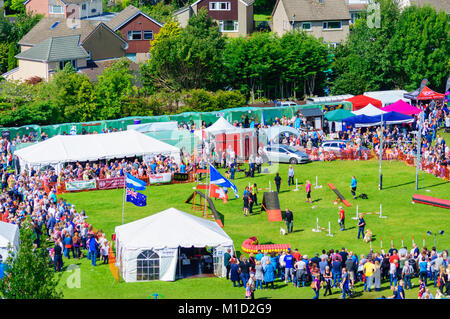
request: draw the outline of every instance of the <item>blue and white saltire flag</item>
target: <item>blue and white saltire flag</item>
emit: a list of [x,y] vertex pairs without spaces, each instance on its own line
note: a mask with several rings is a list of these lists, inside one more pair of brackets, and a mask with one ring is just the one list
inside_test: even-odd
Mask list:
[[146,199],[147,201],[147,196],[127,188],[126,195],[126,201],[129,202],[133,203],[134,205],[142,207],[147,205]]
[[143,181],[135,177],[128,173],[127,172],[126,183],[126,187],[128,188],[132,188],[135,190],[145,190],[146,183]]
[[219,172],[213,165],[209,164],[210,168],[210,184],[214,184],[221,187],[224,187],[233,189],[236,198],[239,198],[238,191],[235,185],[227,179],[220,174]]

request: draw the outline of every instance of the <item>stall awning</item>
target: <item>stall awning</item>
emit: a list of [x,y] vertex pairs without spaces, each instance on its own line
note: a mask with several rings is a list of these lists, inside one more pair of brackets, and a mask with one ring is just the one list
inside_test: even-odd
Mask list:
[[318,117],[323,116],[323,113],[321,109],[319,108],[306,108],[304,109],[300,109],[299,112],[305,117]]

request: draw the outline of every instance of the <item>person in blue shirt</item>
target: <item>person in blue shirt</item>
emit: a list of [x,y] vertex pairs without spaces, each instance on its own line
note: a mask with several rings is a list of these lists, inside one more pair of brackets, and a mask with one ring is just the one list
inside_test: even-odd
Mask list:
[[425,283],[425,287],[427,284],[427,267],[428,263],[426,257],[422,259],[422,260],[419,264],[419,276],[421,280]]
[[180,173],[186,173],[186,166],[183,161],[180,166]]
[[341,269],[342,263],[340,260],[336,259],[334,261],[333,259],[331,266],[333,281],[333,287],[337,287],[341,280]]
[[293,265],[294,259],[293,255],[292,255],[290,250],[288,250],[288,252],[284,259],[285,265],[285,283],[289,282],[289,277],[293,282],[294,280]]
[[258,250],[258,252],[255,256],[255,258],[257,261],[261,261],[262,257],[264,256],[261,251],[262,250]]
[[356,195],[357,181],[355,177],[356,176],[352,176],[351,183],[351,192],[353,196],[354,199],[356,199]]
[[96,266],[97,253],[98,245],[97,239],[91,234],[90,233],[89,244],[89,251],[91,259],[92,265],[95,266]]
[[404,280],[400,280],[398,285],[397,288],[397,293],[395,299],[405,299]]

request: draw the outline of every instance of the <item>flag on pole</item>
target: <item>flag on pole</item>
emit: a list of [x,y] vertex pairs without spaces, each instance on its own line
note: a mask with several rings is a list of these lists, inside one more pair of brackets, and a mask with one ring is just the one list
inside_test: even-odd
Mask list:
[[222,199],[224,203],[226,203],[228,199],[228,195],[225,193],[224,189],[214,184],[211,184],[210,187],[209,193],[209,197]]
[[236,186],[231,182],[220,174],[219,172],[213,165],[209,164],[210,166],[210,184],[213,184],[222,187],[224,187],[233,189],[236,198],[239,198],[238,192]]
[[146,199],[147,201],[147,196],[127,188],[126,193],[126,201],[129,202],[130,202],[137,206],[142,207],[147,205]]
[[128,173],[127,172],[126,181],[126,187],[128,188],[132,188],[135,190],[145,190],[146,183],[143,181],[135,177]]

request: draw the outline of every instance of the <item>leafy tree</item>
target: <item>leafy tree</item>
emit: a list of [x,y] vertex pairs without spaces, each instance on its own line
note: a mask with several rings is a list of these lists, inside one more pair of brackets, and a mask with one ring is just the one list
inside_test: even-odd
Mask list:
[[33,242],[35,237],[32,224],[29,217],[23,224],[20,230],[20,248],[17,256],[12,256],[8,257],[4,280],[0,282],[0,294],[7,299],[57,299],[62,298],[62,293],[57,290],[57,281],[53,271],[50,266],[50,259],[48,251],[45,249],[36,247]]
[[10,9],[14,10],[16,12],[21,13],[25,12],[26,7],[25,9],[24,1],[22,0],[11,0],[11,2]]
[[141,10],[156,20],[164,23],[172,18],[173,12],[177,9],[171,4],[165,4],[162,2],[158,2],[157,4],[151,5],[141,7]]
[[218,27],[207,14],[206,9],[200,9],[197,15],[190,19],[188,25],[178,33],[177,28],[172,22],[164,32],[165,36],[160,38],[156,41],[152,42],[151,57],[146,74],[149,78],[146,81],[153,81],[156,87],[162,89],[174,92],[184,89],[204,88],[209,90],[213,90],[220,86],[220,82],[222,67],[221,58],[224,45],[224,40],[218,31]]
[[95,86],[95,98],[97,102],[99,115],[100,119],[113,119],[121,117],[122,111],[122,103],[137,93],[134,84],[133,86],[134,77],[129,68],[129,61],[126,59],[120,59],[104,70],[103,74],[98,77],[97,83]]
[[445,88],[445,82],[450,71],[450,20],[448,15],[443,11],[438,12],[433,8],[428,6],[420,7],[412,6],[405,9],[402,13],[398,22],[392,38],[387,49],[394,66],[393,78],[395,85],[410,90],[416,89],[423,78],[427,78],[434,87],[442,92]]
[[8,43],[0,43],[0,72],[2,73],[6,73],[4,72],[8,71],[8,63],[9,47]]
[[[380,27],[368,23],[368,18],[366,14],[362,14],[361,18],[357,20],[353,28],[350,33],[348,40],[344,45],[346,46],[346,55],[342,56],[343,60],[338,62],[340,66],[336,76],[342,76],[346,79],[350,79],[355,76],[358,78],[359,85],[364,88],[363,91],[389,89],[394,86],[393,77],[393,65],[387,49],[396,28],[400,13],[397,0],[378,0],[374,1],[380,5]],[[338,94],[354,92],[355,89],[348,80],[343,81],[339,81],[332,86],[332,94]],[[336,59],[340,58],[337,54]],[[358,94],[363,93],[359,90]]]
[[10,43],[8,50],[8,71],[13,69],[16,68],[17,64],[17,61],[15,57],[16,53],[16,47],[15,43]]

